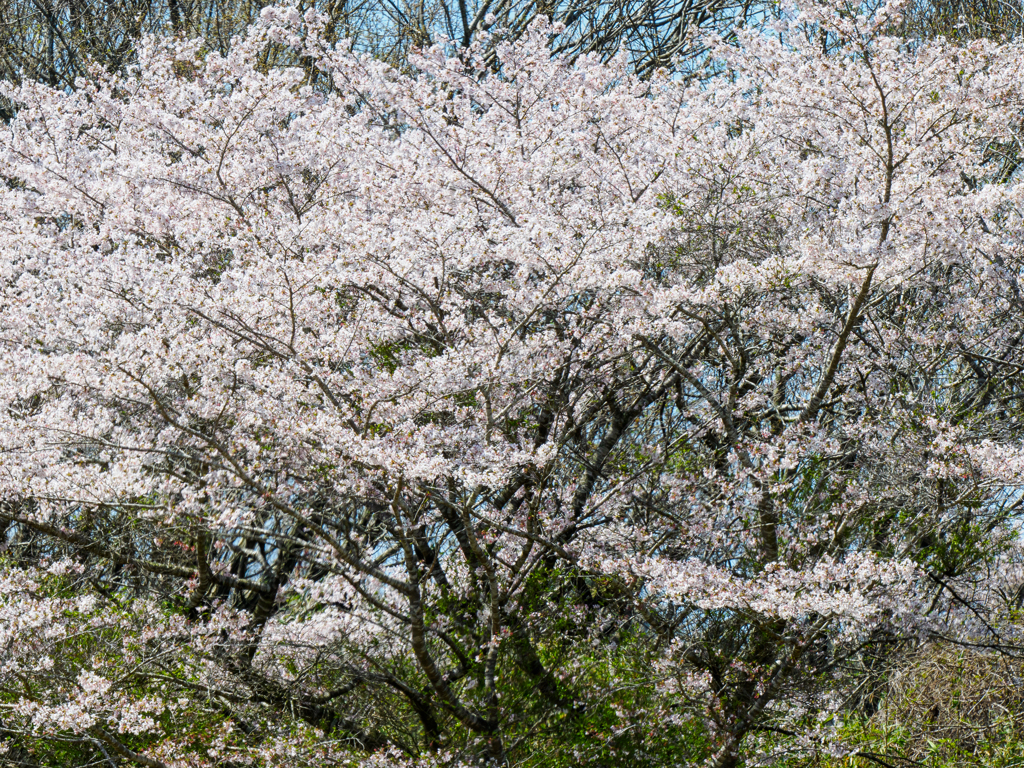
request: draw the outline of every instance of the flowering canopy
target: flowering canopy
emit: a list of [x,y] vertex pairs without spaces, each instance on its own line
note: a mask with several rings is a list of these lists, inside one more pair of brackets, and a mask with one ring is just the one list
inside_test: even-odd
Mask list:
[[[316,15],[273,7],[226,58],[179,41],[149,40],[135,72],[85,82],[72,94],[29,83],[9,93],[20,109],[2,137],[0,227],[0,516],[7,529],[0,601],[0,728],[8,750],[41,750],[56,762],[110,754],[146,766],[412,764],[489,760],[521,765],[608,763],[736,765],[745,754],[842,748],[821,724],[835,709],[855,707],[879,656],[906,636],[935,636],[1001,647],[1015,638],[1005,613],[1022,578],[1012,566],[1024,468],[1019,421],[1024,330],[1021,147],[1024,51],[1019,43],[908,43],[885,35],[895,7],[869,17],[807,3],[788,14],[773,38],[742,34],[703,81],[631,77],[624,60],[550,58],[544,24],[490,61],[477,51],[424,50],[405,73],[321,40]],[[311,89],[300,70],[260,70],[259,51],[283,43],[312,60],[331,87]]]

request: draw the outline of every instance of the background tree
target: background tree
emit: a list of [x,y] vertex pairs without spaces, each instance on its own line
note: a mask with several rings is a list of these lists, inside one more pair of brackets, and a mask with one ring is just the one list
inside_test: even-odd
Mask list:
[[982,38],[1008,39],[1019,35],[1024,24],[1024,6],[1015,0],[1003,2],[962,2],[952,1],[914,3],[908,7],[903,32],[907,37],[944,37],[961,40]]
[[[695,53],[693,32],[712,29],[724,33],[748,19],[762,20],[769,6],[738,0],[631,0],[570,2],[434,1],[325,0],[318,2],[302,1],[297,6],[301,12],[313,7],[323,14],[327,38],[352,40],[357,47],[397,66],[404,65],[412,48],[450,40],[458,47],[469,47],[487,28],[501,27],[503,40],[517,40],[541,14],[565,26],[551,46],[554,51],[571,57],[590,52],[609,57],[621,49],[628,51],[637,71],[648,73],[659,67],[671,67],[678,57]],[[256,20],[266,3],[246,0],[139,0],[115,3],[104,0],[6,0],[0,4],[0,77],[17,83],[24,77],[71,89],[93,64],[118,72],[135,60],[137,42],[147,34],[170,34],[202,39],[210,49],[226,54],[232,40]],[[279,47],[263,52],[265,67],[283,57],[282,64],[294,64]]]

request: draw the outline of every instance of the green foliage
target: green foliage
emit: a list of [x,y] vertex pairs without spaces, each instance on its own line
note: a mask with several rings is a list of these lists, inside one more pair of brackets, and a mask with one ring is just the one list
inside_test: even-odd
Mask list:
[[915,654],[903,668],[892,671],[885,682],[883,697],[876,713],[851,715],[837,732],[837,740],[850,755],[843,758],[826,760],[820,764],[829,768],[865,768],[882,760],[892,764],[912,764],[928,768],[1019,768],[1024,765],[1024,696],[1019,685],[1024,666],[1020,661],[996,654],[928,646]]

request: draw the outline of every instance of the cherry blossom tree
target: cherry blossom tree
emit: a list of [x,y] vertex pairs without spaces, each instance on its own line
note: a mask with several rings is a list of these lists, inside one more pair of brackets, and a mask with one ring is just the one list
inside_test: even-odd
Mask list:
[[[885,659],[923,637],[1012,652],[1019,648],[1022,352],[1022,46],[1016,42],[910,42],[887,36],[901,11],[800,3],[769,34],[742,33],[735,45],[712,39],[718,63],[703,80],[632,76],[628,57],[550,56],[549,40],[561,29],[538,20],[516,44],[482,38],[452,58],[443,47],[420,51],[410,74],[328,41],[318,14],[273,7],[223,56],[179,40],[148,39],[133,72],[95,75],[70,92],[28,82],[6,94],[19,107],[2,144],[0,516],[5,532],[0,601],[0,739],[20,764],[257,765],[735,765],[851,749],[836,734],[837,718],[867,708]],[[312,89],[304,70],[260,67],[267,46],[290,46],[331,86]]]

